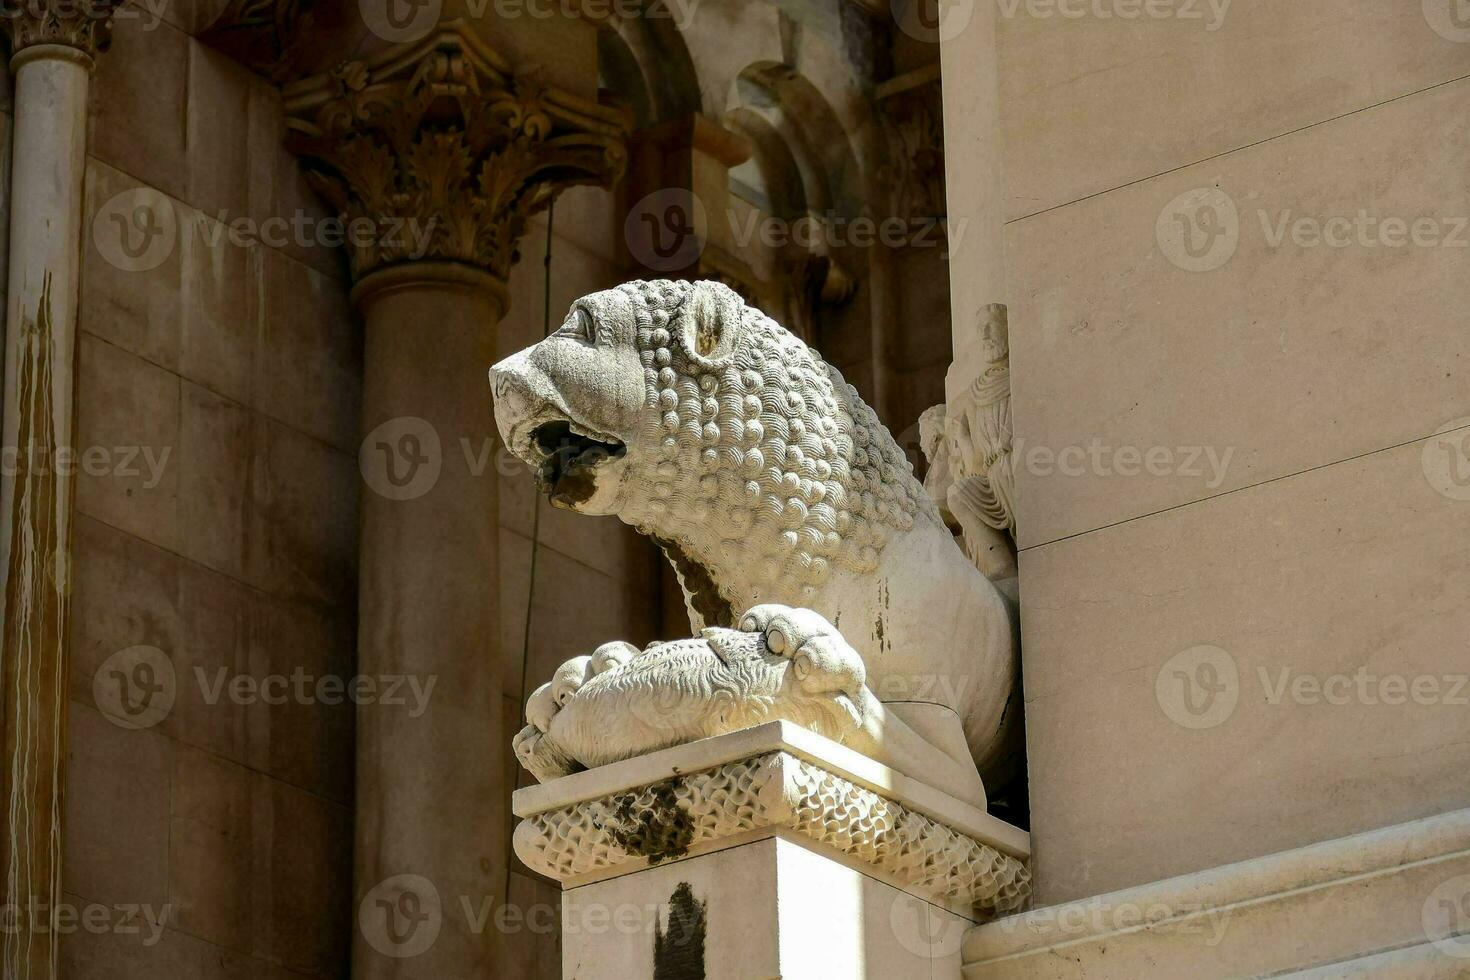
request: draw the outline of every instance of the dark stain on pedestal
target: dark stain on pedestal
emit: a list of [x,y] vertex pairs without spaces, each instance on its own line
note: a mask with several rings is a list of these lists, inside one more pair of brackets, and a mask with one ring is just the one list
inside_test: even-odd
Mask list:
[[687,853],[694,834],[693,820],[679,802],[672,782],[663,782],[652,787],[653,805],[639,804],[637,795],[626,795],[616,798],[614,805],[618,823],[607,827],[609,834],[627,853],[645,857],[654,865],[665,859],[680,857]]
[[681,882],[671,896],[667,909],[667,924],[657,923],[654,941],[654,963],[653,980],[703,980],[706,976],[704,957],[707,926],[707,903],[696,900],[689,883]]

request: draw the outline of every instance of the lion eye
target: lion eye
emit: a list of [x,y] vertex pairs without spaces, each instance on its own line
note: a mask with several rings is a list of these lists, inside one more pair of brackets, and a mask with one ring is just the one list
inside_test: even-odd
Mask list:
[[585,308],[579,306],[573,309],[558,332],[560,336],[578,340],[588,344],[595,343],[595,324],[591,315]]

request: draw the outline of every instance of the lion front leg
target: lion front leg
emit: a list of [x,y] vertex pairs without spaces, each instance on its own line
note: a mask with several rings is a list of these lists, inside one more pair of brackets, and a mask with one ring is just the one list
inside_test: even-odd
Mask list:
[[765,603],[749,609],[740,620],[740,630],[760,634],[771,653],[791,659],[793,674],[803,693],[814,695],[844,694],[852,703],[859,730],[844,741],[856,751],[984,810],[988,802],[983,784],[973,765],[965,765],[923,738],[894,714],[866,687],[866,667],[860,655],[825,618],[812,610]]

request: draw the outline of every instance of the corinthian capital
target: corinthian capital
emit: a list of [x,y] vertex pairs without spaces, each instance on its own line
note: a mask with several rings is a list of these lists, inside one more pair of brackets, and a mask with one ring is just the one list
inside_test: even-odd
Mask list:
[[[461,24],[446,24],[437,35],[287,86],[285,93],[294,150],[307,161],[309,180],[349,224],[348,245],[354,277],[394,264],[423,259],[466,263],[503,280],[516,257],[515,247],[529,217],[546,207],[560,190],[579,184],[610,185],[624,172],[628,115],[544,85],[535,71],[516,70]],[[384,233],[372,236],[354,235],[350,230],[367,222]]]
[[124,0],[3,0],[0,4],[0,24],[11,40],[12,57],[26,48],[43,44],[59,45],[76,49],[91,57],[105,50],[110,40],[113,16]]

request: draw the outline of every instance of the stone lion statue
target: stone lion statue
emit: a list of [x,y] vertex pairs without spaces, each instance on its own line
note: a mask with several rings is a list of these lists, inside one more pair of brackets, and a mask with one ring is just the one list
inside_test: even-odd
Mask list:
[[[751,641],[702,630],[737,627],[739,613],[776,605],[814,612],[863,668],[864,688],[882,708],[893,738],[918,742],[901,750],[909,765],[959,763],[971,784],[950,792],[983,800],[975,766],[992,786],[1007,781],[1021,759],[1016,628],[1010,604],[962,553],[896,442],[841,374],[805,344],[719,282],[633,282],[577,300],[559,331],[491,369],[498,427],[509,449],[536,469],[538,482],[556,506],[588,514],[617,516],[657,542],[675,567],[697,639],[637,651],[622,647],[571,661],[527,705],[532,723],[518,741],[546,753],[583,718],[611,709],[590,704],[644,671],[642,697],[670,697],[649,680],[679,673],[653,664],[700,655],[691,644],[708,646],[700,670],[715,670],[716,653]],[[612,761],[562,744],[563,759],[542,770]],[[774,674],[731,694],[751,697],[773,689]],[[724,722],[698,721],[686,734],[699,738]],[[865,701],[848,683],[843,689],[862,718]],[[602,723],[637,727],[627,713]],[[799,688],[781,706],[795,711]]]

